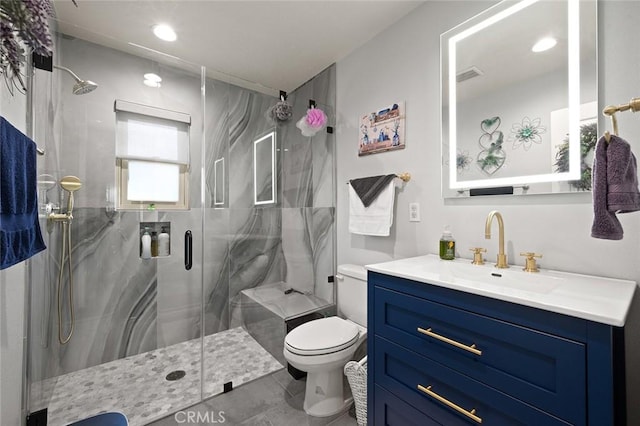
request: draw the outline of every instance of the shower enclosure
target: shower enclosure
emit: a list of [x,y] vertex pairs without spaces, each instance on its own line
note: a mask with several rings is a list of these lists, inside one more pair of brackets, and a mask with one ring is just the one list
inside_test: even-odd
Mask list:
[[[322,132],[312,138],[303,137],[294,126],[312,99],[332,117],[335,100],[335,71],[332,66],[289,95],[295,113],[291,122],[273,122],[265,112],[279,99],[206,77],[205,68],[141,48],[132,54],[58,33],[52,71],[35,70],[30,78],[29,109],[32,138],[46,151],[38,160],[40,217],[47,249],[29,261],[27,379],[24,405],[26,412],[48,410],[49,425],[65,424],[105,410],[124,411],[132,425],[142,425],[283,367],[282,342],[285,321],[311,312],[326,311],[334,302],[334,289],[328,278],[335,272],[334,227],[335,191],[332,134]],[[159,159],[158,129],[140,133],[147,118],[178,121],[188,138],[186,155],[173,162]],[[136,199],[134,183],[168,178],[166,172],[134,166],[138,161],[153,166],[158,162],[172,165],[182,182],[177,191],[188,199],[183,207],[165,186],[155,200]],[[83,188],[73,193],[73,218],[68,226],[47,226],[49,216],[66,214],[68,195],[58,183],[64,176],[78,176]],[[271,167],[274,199],[257,204],[254,172],[264,166]],[[255,142],[273,133],[273,142],[265,159],[255,155]],[[146,141],[138,151],[122,149],[121,136]],[[160,252],[154,245],[160,233],[169,242],[168,252]],[[151,237],[151,257],[141,256],[145,232]],[[147,73],[156,74],[155,86],[143,84]],[[58,285],[62,294],[58,313]]]

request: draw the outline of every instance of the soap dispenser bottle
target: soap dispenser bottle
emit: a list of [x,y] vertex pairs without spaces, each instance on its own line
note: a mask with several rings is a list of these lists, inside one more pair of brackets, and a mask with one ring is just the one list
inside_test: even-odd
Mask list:
[[440,240],[439,245],[439,254],[441,259],[446,260],[454,260],[455,256],[455,241],[450,230],[448,224],[444,229],[443,234]]
[[158,256],[170,256],[170,239],[169,235],[166,231],[166,229],[164,226],[161,228],[161,232],[158,236]]
[[151,257],[151,236],[148,231],[147,227],[146,226],[143,234],[141,238],[141,253],[140,257],[143,259],[150,259]]

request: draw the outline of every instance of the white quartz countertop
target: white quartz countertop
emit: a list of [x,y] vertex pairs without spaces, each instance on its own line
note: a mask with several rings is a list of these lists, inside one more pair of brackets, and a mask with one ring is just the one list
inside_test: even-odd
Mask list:
[[538,273],[523,272],[521,266],[512,266],[507,269],[496,269],[491,262],[484,265],[472,265],[469,259],[458,259],[451,261],[442,260],[436,255],[427,255],[375,264],[367,265],[367,270],[461,291],[580,318],[614,326],[623,326],[636,288],[636,283],[632,281],[577,274],[543,269]]

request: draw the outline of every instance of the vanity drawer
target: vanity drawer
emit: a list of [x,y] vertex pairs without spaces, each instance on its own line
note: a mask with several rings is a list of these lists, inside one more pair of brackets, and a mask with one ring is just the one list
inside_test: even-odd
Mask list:
[[441,424],[430,418],[420,411],[406,403],[391,393],[376,384],[374,389],[376,402],[375,407],[375,421],[374,425],[395,426],[441,426]]
[[374,290],[375,310],[375,333],[410,350],[514,397],[575,424],[584,424],[586,416],[586,352],[584,344],[439,303],[375,286]]
[[[537,409],[515,398],[509,396],[455,371],[439,363],[401,347],[380,337],[375,337],[374,368],[375,383],[381,386],[409,405],[422,412],[429,420],[448,426],[457,426],[478,424],[497,425],[566,425],[571,424]],[[585,411],[585,406],[576,404],[571,407],[571,411]],[[580,422],[571,422],[575,424],[586,424],[584,419]],[[378,415],[376,411],[376,421],[378,424]]]

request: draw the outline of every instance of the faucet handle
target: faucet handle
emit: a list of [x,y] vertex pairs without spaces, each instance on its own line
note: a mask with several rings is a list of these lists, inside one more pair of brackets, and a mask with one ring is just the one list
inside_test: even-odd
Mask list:
[[481,265],[485,263],[483,257],[482,253],[486,253],[488,251],[484,248],[478,247],[474,247],[469,250],[474,252],[474,258],[472,262],[472,264],[477,265]]
[[537,264],[535,258],[543,258],[542,254],[537,254],[533,252],[523,252],[519,254],[525,257],[525,267],[522,269],[526,272],[539,272],[539,269]]

